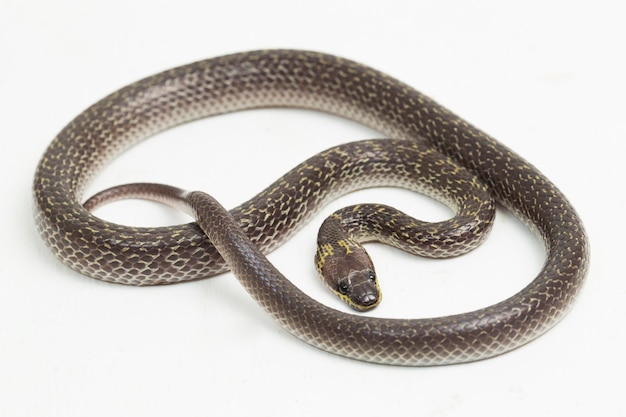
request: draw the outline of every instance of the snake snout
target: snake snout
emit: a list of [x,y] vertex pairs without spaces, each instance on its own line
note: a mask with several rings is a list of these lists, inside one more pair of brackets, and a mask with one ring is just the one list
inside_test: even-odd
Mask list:
[[349,299],[349,305],[354,309],[358,311],[365,311],[374,308],[381,301],[381,293],[375,274],[369,270],[365,270],[363,271],[355,271],[351,272],[349,280],[351,283],[350,287],[347,293]]

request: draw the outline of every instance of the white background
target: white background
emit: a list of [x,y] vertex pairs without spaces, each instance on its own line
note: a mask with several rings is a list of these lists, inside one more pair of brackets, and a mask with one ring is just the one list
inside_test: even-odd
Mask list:
[[[623,324],[625,295],[623,256],[625,106],[624,13],[618,1],[529,1],[518,3],[495,1],[197,1],[1,1],[0,6],[0,136],[2,177],[0,291],[0,416],[398,415],[445,416],[466,415],[553,416],[624,415],[623,388],[625,333]],[[230,52],[275,47],[313,49],[348,57],[383,70],[420,89],[519,152],[539,168],[565,192],[585,220],[593,249],[587,283],[574,309],[554,330],[527,346],[497,358],[466,365],[429,368],[399,368],[367,364],[335,356],[309,347],[284,331],[261,311],[230,274],[198,282],[151,288],[138,288],[104,283],[77,275],[55,259],[35,232],[32,220],[31,183],[37,160],[57,132],[88,105],[128,83],[169,67]],[[135,147],[110,165],[92,186],[92,192],[111,185],[141,180],[162,182],[212,193],[227,206],[236,206],[314,152],[345,141],[378,136],[375,132],[329,116],[286,110],[267,110],[225,116],[180,127]],[[524,287],[541,267],[543,247],[519,222],[501,210],[490,240],[471,255],[448,261],[427,261],[370,244],[386,298],[374,315],[423,317],[467,311],[496,302]],[[301,288],[324,303],[342,309],[314,276],[312,260],[319,218],[269,258]],[[330,205],[323,214],[353,202],[384,201],[425,219],[443,219],[450,213],[435,202],[397,190],[377,190],[354,194]],[[99,211],[101,217],[130,224],[170,224],[187,220],[181,214],[145,203],[125,201]]]

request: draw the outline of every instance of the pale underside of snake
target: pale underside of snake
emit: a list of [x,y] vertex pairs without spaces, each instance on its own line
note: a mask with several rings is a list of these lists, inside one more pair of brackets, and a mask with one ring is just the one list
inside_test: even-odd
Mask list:
[[[136,82],[108,96],[80,114],[61,131],[43,155],[36,172],[34,184],[36,226],[46,242],[62,261],[82,274],[107,281],[137,285],[160,284],[199,279],[231,269],[251,296],[288,331],[312,345],[330,352],[365,361],[402,365],[432,365],[465,362],[491,357],[519,347],[547,331],[567,313],[584,282],[589,255],[587,238],[580,218],[562,193],[533,166],[498,142],[407,85],[363,65],[333,56],[306,51],[277,50],[242,53],[211,59],[176,68]],[[344,313],[325,306],[308,297],[281,274],[263,256],[290,236],[326,199],[357,185],[343,184],[325,193],[314,192],[312,180],[304,189],[307,198],[297,198],[272,187],[228,213],[210,197],[199,192],[185,194],[198,223],[159,228],[135,228],[113,224],[96,217],[83,207],[83,192],[90,179],[111,159],[128,147],[163,130],[196,119],[241,110],[263,107],[293,107],[327,112],[363,123],[387,136],[419,144],[422,149],[438,151],[476,175],[500,204],[512,211],[544,240],[547,256],[542,270],[524,289],[502,302],[473,312],[436,318],[412,319],[384,319]],[[289,215],[279,216],[275,208],[290,204]]]

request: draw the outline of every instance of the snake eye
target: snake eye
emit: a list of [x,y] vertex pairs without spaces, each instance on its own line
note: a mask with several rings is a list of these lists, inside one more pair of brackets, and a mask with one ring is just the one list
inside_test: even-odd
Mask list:
[[348,282],[344,281],[341,281],[338,285],[338,290],[340,293],[345,295],[348,291]]
[[376,281],[376,276],[374,272],[372,271],[370,271],[369,274],[369,278],[372,282]]

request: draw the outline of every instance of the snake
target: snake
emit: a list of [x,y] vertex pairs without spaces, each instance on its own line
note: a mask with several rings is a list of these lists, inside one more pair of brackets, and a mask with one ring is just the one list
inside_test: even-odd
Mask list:
[[[322,350],[358,360],[389,365],[424,366],[471,362],[503,354],[534,340],[558,323],[570,310],[585,281],[589,262],[589,243],[581,218],[562,192],[535,167],[513,151],[420,92],[390,76],[352,60],[317,52],[293,50],[261,50],[233,54],[200,61],[161,72],[119,89],[79,114],[58,133],[39,160],[33,183],[35,225],[46,244],[62,262],[83,275],[110,282],[133,285],[166,284],[203,278],[231,270],[252,298],[288,332]],[[545,261],[540,271],[521,291],[495,304],[473,311],[448,316],[404,319],[372,317],[333,309],[309,297],[276,269],[264,256],[306,223],[325,201],[351,189],[403,182],[394,171],[406,170],[407,166],[422,177],[406,187],[432,194],[458,209],[448,225],[475,246],[490,230],[490,211],[478,215],[478,227],[468,229],[456,222],[468,211],[456,195],[460,182],[474,182],[539,236],[545,247]],[[106,164],[129,147],[164,130],[194,120],[237,111],[271,107],[285,107],[320,111],[352,120],[382,133],[391,140],[367,142],[333,149],[312,158],[245,203],[229,211],[210,195],[156,185],[157,199],[184,206],[197,220],[186,224],[161,227],[136,227],[120,225],[99,218],[85,206],[85,189]],[[407,241],[421,240],[402,229],[415,221],[398,222],[400,214],[380,205],[372,205],[364,223],[374,223]],[[350,154],[351,146],[375,160],[374,179],[367,179],[368,169],[348,170],[326,181],[329,170],[341,169],[345,162],[328,156]],[[469,177],[448,177],[448,171],[462,171],[456,168],[437,170],[437,161],[426,174],[420,171],[426,153],[469,172]],[[451,244],[443,224],[434,223],[435,246],[446,255],[465,250]],[[329,217],[334,224],[352,222],[338,213]],[[387,151],[371,157],[373,148],[387,147]],[[107,194],[91,206],[115,199]],[[318,247],[317,261],[329,254]],[[478,205],[485,207],[493,206],[488,197]],[[122,186],[120,196],[134,194]],[[393,165],[404,158],[403,166]],[[358,205],[347,210],[358,211]]]

